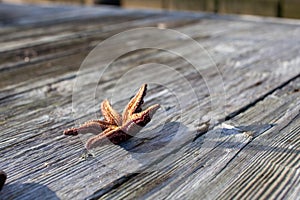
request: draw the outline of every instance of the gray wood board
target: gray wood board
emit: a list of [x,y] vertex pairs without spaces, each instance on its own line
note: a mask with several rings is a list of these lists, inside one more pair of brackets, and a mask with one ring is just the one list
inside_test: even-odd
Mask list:
[[[33,7],[38,11],[28,16],[28,20],[23,24],[17,20],[0,31],[3,35],[1,50],[5,58],[1,66],[0,100],[1,108],[0,120],[1,125],[0,168],[8,174],[7,183],[0,194],[2,198],[30,199],[38,197],[42,194],[50,198],[73,199],[107,197],[124,198],[210,198],[251,197],[255,198],[268,197],[283,197],[291,199],[299,195],[299,155],[297,143],[299,132],[299,104],[300,44],[299,37],[300,27],[297,21],[278,21],[271,19],[231,16],[216,16],[208,14],[164,13],[145,11],[127,11],[109,8],[93,8],[82,18],[76,14],[80,8],[68,11],[72,17],[53,23],[57,18],[47,19],[47,15],[39,20],[34,15],[38,13],[39,7]],[[213,64],[209,63],[205,69],[200,70],[201,75],[188,63],[180,57],[161,50],[149,49],[134,51],[119,58],[107,69],[98,84],[99,78],[96,72],[104,69],[103,60],[91,59],[87,67],[77,73],[80,64],[92,48],[99,42],[115,34],[131,28],[150,26],[156,26],[160,23],[184,33],[198,41],[210,54],[218,66],[222,77],[226,96],[218,98],[226,101],[224,112],[219,113],[212,109],[209,87],[218,87],[220,80],[219,74],[213,71]],[[163,107],[154,117],[152,121],[139,135],[142,139],[133,139],[120,146],[105,146],[93,152],[95,157],[87,156],[81,137],[66,137],[61,134],[64,129],[97,116],[101,100],[109,97],[117,111],[121,110],[143,81],[154,79],[164,82],[163,86],[150,83],[145,106],[159,102]],[[192,43],[184,40],[172,39],[166,41],[155,35],[147,41],[145,33],[137,33],[131,36],[144,41],[144,45],[160,44],[162,48],[183,52],[183,56],[194,60],[201,65],[208,61],[205,55],[196,51]],[[164,64],[177,71],[180,76],[170,76],[168,71],[163,68],[156,71],[149,67],[144,69],[143,73],[134,71],[138,65],[152,62]],[[122,52],[126,48],[135,48],[135,42],[125,46],[120,44],[121,39],[112,42],[108,49],[101,51],[101,56],[110,58],[110,51]],[[86,80],[81,86],[80,97],[74,102],[79,105],[76,112],[72,112],[72,104],[73,84],[80,78]],[[21,48],[45,52],[34,55],[30,62],[21,61],[25,57],[13,58]],[[148,157],[144,151],[152,147],[161,148],[157,155]],[[213,119],[207,133],[201,129],[201,124],[208,119]],[[95,88],[90,87],[96,84],[101,87],[96,94],[96,104],[90,104]],[[179,96],[191,97],[195,94],[194,98],[188,98],[180,105],[174,100]],[[162,148],[170,141],[177,142],[178,146],[166,149]],[[191,85],[193,92],[181,84],[184,78]],[[63,16],[67,12],[61,8],[57,16]],[[107,21],[99,22],[97,16],[106,17]],[[126,79],[122,79],[122,75],[131,70]],[[51,36],[56,39],[50,41],[43,39]],[[49,32],[41,27],[49,25]],[[67,33],[67,37],[55,37]],[[124,84],[115,86],[118,80]],[[283,176],[277,176],[280,170]],[[272,181],[278,177],[281,181]],[[161,129],[163,121],[166,125]],[[173,93],[165,88],[171,88]],[[67,39],[69,46],[65,46]]]
[[[123,183],[108,191],[102,189],[89,198],[99,197],[106,198],[126,198],[143,197],[159,199],[165,198],[170,199],[230,199],[234,198],[241,199],[294,199],[299,197],[299,143],[300,97],[299,92],[300,80],[299,78],[282,88],[277,90],[242,113],[216,127],[192,143],[181,149],[183,157],[177,157],[173,154],[171,160],[167,158],[161,162],[172,162],[158,172],[139,174]],[[216,145],[209,147],[209,153],[203,143],[207,138],[214,139]],[[221,129],[221,134],[215,133]]]

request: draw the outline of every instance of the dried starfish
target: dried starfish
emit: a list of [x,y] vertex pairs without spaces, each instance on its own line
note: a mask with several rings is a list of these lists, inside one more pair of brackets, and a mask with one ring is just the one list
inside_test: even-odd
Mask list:
[[118,144],[129,139],[142,129],[145,125],[151,121],[151,118],[160,106],[158,103],[150,107],[143,111],[141,107],[144,102],[143,99],[146,94],[147,84],[143,84],[140,88],[138,92],[130,101],[125,108],[123,112],[122,116],[116,111],[112,108],[108,100],[104,100],[101,104],[101,110],[104,120],[92,120],[85,123],[77,128],[73,128],[65,130],[64,133],[66,135],[76,135],[79,133],[91,133],[98,134],[88,140],[86,144],[86,148],[89,149],[93,148],[102,144],[104,145],[109,143],[108,138],[113,144]]

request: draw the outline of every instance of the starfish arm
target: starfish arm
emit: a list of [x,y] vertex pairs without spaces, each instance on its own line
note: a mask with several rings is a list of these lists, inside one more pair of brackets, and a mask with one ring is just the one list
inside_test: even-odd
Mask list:
[[101,103],[101,110],[102,114],[107,122],[114,125],[121,125],[122,121],[121,121],[122,119],[119,113],[113,109],[108,100],[107,99],[105,100]]
[[108,128],[112,128],[116,127],[116,126],[108,122],[100,120],[92,120],[85,122],[84,125],[89,124],[95,124],[93,123],[99,124],[95,126],[99,126],[102,130],[103,131]]
[[155,113],[160,107],[160,105],[158,104],[157,104],[150,106],[150,107],[143,111],[139,113],[136,113],[132,115],[131,120],[132,121],[136,124],[143,127],[150,122],[152,117]]
[[145,126],[150,122],[152,117],[157,110],[158,108],[159,110],[160,106],[159,104],[155,104],[144,111],[142,112],[133,114],[130,118],[126,123],[122,125],[121,129],[126,133],[132,136],[133,136],[137,133]]
[[129,116],[130,116],[134,113],[142,111],[141,110],[141,106],[144,102],[143,103],[143,99],[146,94],[147,88],[147,84],[143,84],[140,88],[138,92],[130,101],[125,108],[122,115],[122,119],[123,123],[128,121]]
[[90,133],[97,134],[110,127],[111,125],[109,123],[99,120],[92,120],[85,123],[79,127],[78,128],[74,128],[68,129],[63,132],[65,136],[66,135],[78,135],[78,133],[82,134],[86,133]]
[[86,146],[86,149],[91,149],[98,146],[109,144],[109,142],[106,136],[106,135],[110,133],[115,130],[110,129],[106,129],[106,130],[99,134],[95,136],[90,138],[91,139],[88,139],[85,146]]
[[88,140],[86,144],[86,148],[89,149],[96,148],[94,147],[105,145],[112,143],[114,144],[118,144],[122,142],[127,140],[132,137],[132,136],[125,133],[119,128],[116,128],[112,130],[107,129],[98,135],[93,137]]

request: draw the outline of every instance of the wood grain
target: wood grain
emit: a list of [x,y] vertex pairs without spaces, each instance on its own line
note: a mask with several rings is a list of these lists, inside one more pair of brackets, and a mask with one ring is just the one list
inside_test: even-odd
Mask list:
[[[218,16],[207,14],[122,10],[110,8],[55,7],[49,8],[12,6],[5,4],[5,8],[16,12],[22,10],[22,19],[18,14],[0,30],[1,52],[0,75],[1,133],[0,152],[0,168],[8,174],[7,182],[0,194],[2,199],[33,199],[42,194],[54,199],[143,198],[208,199],[249,198],[253,199],[272,198],[295,199],[299,194],[299,149],[298,145],[299,125],[299,107],[300,43],[299,39],[300,27],[298,21],[266,19],[237,16]],[[163,107],[154,117],[151,123],[135,138],[119,146],[110,145],[99,148],[90,155],[84,149],[83,137],[66,137],[61,134],[63,130],[100,115],[99,106],[102,99],[109,98],[117,110],[121,111],[141,84],[147,80],[161,81],[163,85],[149,83],[149,91],[145,100],[145,106],[159,102]],[[204,47],[218,66],[219,74],[215,70],[214,64],[207,61],[207,55],[197,50],[191,41],[171,37],[168,41],[159,35],[148,36],[140,31],[129,36],[136,41],[128,44],[119,43],[129,38],[123,37],[112,41],[106,49],[99,51],[101,56],[90,59],[85,68],[79,68],[90,51],[100,42],[117,33],[133,28],[160,25],[188,35]],[[128,48],[135,50],[117,58],[100,79],[98,74],[105,69],[105,60],[111,57],[112,52],[124,52]],[[221,89],[215,99],[224,101],[224,107],[217,110],[212,107],[211,88]],[[192,59],[197,64],[208,64],[199,72],[183,58]],[[158,43],[162,49],[137,49],[138,41],[143,41],[144,46],[154,46]],[[74,82],[81,80],[79,96],[74,100]],[[182,53],[184,58],[163,50],[168,49]],[[176,71],[178,76],[171,76],[169,69]],[[201,125],[211,119],[209,128]],[[160,63],[170,67],[165,67],[148,63]],[[84,17],[79,15],[78,11],[85,11]],[[48,13],[39,19],[41,11]],[[177,144],[170,148],[164,148],[169,144]],[[149,64],[139,70],[141,64]],[[180,105],[176,99],[182,99]],[[55,9],[56,15],[50,14]]]

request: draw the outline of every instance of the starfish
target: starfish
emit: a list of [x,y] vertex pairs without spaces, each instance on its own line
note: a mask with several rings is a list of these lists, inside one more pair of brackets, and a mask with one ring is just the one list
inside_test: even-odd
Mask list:
[[104,120],[91,120],[86,122],[78,128],[74,128],[68,129],[63,132],[66,135],[76,135],[79,133],[88,133],[99,134],[95,136],[90,138],[86,143],[86,148],[91,149],[100,145],[105,145],[111,142],[114,144],[119,144],[131,138],[152,120],[150,119],[159,108],[161,106],[158,104],[153,105],[143,111],[141,107],[144,102],[143,99],[145,97],[147,88],[147,84],[143,84],[140,88],[136,95],[132,98],[125,108],[121,116],[117,111],[114,110],[107,99],[101,103],[101,110]]

